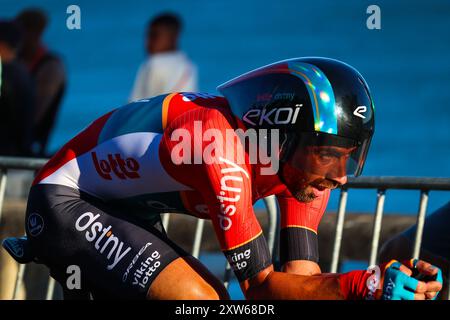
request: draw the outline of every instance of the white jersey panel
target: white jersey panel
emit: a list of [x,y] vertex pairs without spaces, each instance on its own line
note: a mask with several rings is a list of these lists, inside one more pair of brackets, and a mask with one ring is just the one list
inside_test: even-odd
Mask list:
[[160,162],[158,149],[163,134],[148,132],[138,132],[115,137],[100,144],[86,153],[68,162],[52,174],[41,181],[40,184],[58,184],[75,188],[106,200],[121,199],[144,194],[186,190],[190,190],[190,188],[178,182],[168,175]]

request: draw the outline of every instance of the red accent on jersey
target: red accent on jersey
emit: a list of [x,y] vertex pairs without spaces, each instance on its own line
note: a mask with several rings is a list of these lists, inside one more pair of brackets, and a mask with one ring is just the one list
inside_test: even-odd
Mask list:
[[95,121],[61,148],[44,166],[38,173],[33,182],[33,186],[56,171],[66,163],[75,158],[87,152],[97,145],[98,138],[105,123],[115,110],[112,111],[104,115]]
[[322,196],[315,199],[311,202],[307,203],[299,202],[293,196],[287,197],[278,194],[277,198],[279,203],[281,213],[281,228],[292,227],[302,227],[311,230],[317,234],[318,227],[326,208],[330,194],[330,190],[326,190]]
[[360,300],[366,298],[367,294],[368,294],[369,290],[367,283],[368,278],[373,274],[364,270],[358,270],[352,271],[347,273],[341,274],[339,278],[341,290],[345,300]]
[[175,119],[182,114],[186,113],[196,109],[204,107],[209,108],[227,108],[228,106],[226,99],[220,96],[198,95],[192,93],[186,94],[180,93],[175,95],[170,99],[169,106],[167,112],[167,126]]

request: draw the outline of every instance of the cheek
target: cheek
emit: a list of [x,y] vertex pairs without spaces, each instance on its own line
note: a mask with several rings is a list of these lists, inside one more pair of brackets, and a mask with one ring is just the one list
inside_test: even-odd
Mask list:
[[289,185],[296,186],[300,184],[304,185],[305,184],[306,185],[309,180],[308,174],[307,174],[292,167],[288,164],[286,164],[283,168],[283,175],[284,179]]

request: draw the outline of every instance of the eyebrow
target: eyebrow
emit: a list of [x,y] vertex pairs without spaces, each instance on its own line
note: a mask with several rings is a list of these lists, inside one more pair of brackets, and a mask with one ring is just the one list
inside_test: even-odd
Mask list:
[[336,155],[340,157],[349,154],[351,154],[355,148],[347,149],[344,151],[338,150],[331,146],[314,146],[316,147],[312,147],[318,152],[328,152],[332,154]]

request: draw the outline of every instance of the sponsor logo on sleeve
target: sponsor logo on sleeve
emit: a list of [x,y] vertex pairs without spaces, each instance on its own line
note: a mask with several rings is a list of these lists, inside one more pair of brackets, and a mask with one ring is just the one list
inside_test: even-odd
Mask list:
[[247,250],[239,252],[234,252],[234,253],[227,256],[228,260],[230,264],[234,270],[241,270],[247,267],[248,266],[248,262],[246,262],[250,259],[251,255],[251,249],[247,249]]
[[[240,201],[242,189],[243,188],[237,187],[243,184],[243,180],[242,176],[236,176],[231,174],[240,172],[244,175],[249,179],[249,175],[247,171],[242,168],[235,163],[225,158],[219,157],[219,160],[229,165],[229,167],[225,167],[221,169],[221,174],[223,175],[220,180],[220,192],[216,197],[220,203],[220,212],[218,215],[219,220],[219,224],[222,230],[226,231],[230,229],[232,225],[232,221],[230,217],[234,215],[237,209],[235,204]],[[230,181],[237,183],[233,186],[230,185]],[[235,196],[233,198],[229,195],[234,192]]]
[[34,237],[38,236],[42,231],[44,227],[44,221],[42,217],[38,214],[37,213],[33,213],[28,217],[28,221],[27,225],[28,229],[30,235]]

